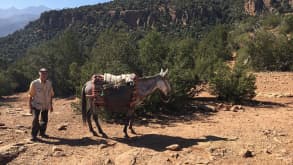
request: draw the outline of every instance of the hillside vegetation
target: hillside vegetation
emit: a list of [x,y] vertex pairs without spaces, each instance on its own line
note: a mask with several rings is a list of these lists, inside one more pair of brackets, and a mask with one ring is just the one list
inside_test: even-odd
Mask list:
[[[169,68],[169,76],[173,89],[173,101],[169,106],[178,107],[189,97],[187,93],[194,85],[204,82],[208,82],[213,86],[212,91],[222,99],[229,101],[236,102],[254,97],[255,79],[253,75],[249,74],[251,70],[262,71],[271,70],[289,71],[293,70],[293,46],[292,42],[293,16],[279,12],[270,14],[266,13],[253,17],[249,16],[245,13],[243,0],[184,0],[162,0],[158,1],[132,0],[124,1],[116,0],[108,3],[58,11],[51,11],[43,13],[40,19],[29,24],[26,28],[0,40],[0,61],[1,65],[0,84],[6,87],[0,90],[0,95],[5,95],[13,92],[26,91],[31,80],[37,77],[39,67],[48,67],[57,96],[64,96],[78,94],[82,85],[94,73],[110,72],[114,74],[133,72],[140,76],[144,76],[158,73],[161,68]],[[236,57],[236,64],[232,70],[226,64]],[[152,103],[156,102],[157,98],[153,97],[148,100]]]

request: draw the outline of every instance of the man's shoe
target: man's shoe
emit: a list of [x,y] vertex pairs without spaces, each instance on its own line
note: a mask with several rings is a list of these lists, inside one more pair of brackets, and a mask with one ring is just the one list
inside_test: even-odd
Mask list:
[[33,136],[34,137],[31,137],[30,141],[34,142],[38,141],[38,138]]
[[43,138],[49,138],[49,136],[45,134],[41,134],[39,135]]

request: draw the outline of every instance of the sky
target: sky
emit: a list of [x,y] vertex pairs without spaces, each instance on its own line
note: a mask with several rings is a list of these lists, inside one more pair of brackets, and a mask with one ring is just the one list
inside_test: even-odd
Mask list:
[[32,6],[40,6],[42,5],[52,9],[57,9],[70,8],[77,7],[85,5],[89,5],[106,2],[111,1],[109,0],[0,0],[0,9],[6,9],[11,7],[15,7],[16,8],[21,9]]

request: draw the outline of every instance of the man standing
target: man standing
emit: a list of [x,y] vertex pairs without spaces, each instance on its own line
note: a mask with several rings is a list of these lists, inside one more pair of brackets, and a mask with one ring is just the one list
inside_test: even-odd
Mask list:
[[[39,78],[31,82],[29,90],[29,105],[30,111],[33,115],[32,130],[31,134],[32,136],[31,140],[36,142],[38,132],[40,136],[45,138],[49,137],[45,134],[46,131],[48,119],[48,111],[53,112],[52,99],[54,95],[52,84],[48,79],[47,81],[48,73],[48,72],[46,68],[41,68],[39,71]],[[39,117],[41,113],[41,119],[39,124]]]

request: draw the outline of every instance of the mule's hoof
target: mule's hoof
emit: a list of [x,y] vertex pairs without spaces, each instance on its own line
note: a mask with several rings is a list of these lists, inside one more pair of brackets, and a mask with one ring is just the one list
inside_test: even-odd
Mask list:
[[124,137],[125,138],[127,138],[128,140],[129,137],[126,133]]
[[97,136],[99,135],[95,132],[91,132],[93,133],[93,136]]
[[137,133],[132,129],[131,128],[131,133],[137,135]]
[[108,138],[108,137],[105,133],[101,133],[103,138]]

